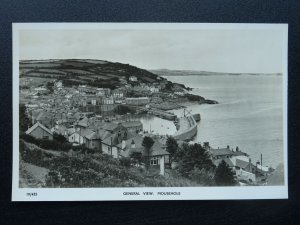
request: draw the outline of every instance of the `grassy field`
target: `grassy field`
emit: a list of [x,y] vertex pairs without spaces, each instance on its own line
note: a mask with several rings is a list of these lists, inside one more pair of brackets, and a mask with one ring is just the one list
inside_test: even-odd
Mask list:
[[158,75],[152,73],[146,70],[141,69],[127,64],[115,63],[99,60],[89,60],[70,59],[66,60],[30,60],[20,61],[19,65],[20,73],[20,77],[36,77],[43,78],[48,77],[59,79],[75,79],[81,82],[85,79],[87,83],[87,79],[91,81],[98,79],[108,82],[112,81],[116,82],[115,85],[121,85],[118,80],[121,77],[125,77],[136,76],[141,80],[145,82],[154,82],[158,80]]

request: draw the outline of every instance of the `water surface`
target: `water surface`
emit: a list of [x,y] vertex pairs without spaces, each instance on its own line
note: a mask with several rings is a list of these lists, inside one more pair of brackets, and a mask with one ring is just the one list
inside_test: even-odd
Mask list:
[[[184,84],[195,89],[191,93],[197,94],[209,99],[217,100],[220,104],[214,105],[195,105],[188,107],[194,113],[200,113],[202,119],[198,126],[198,133],[194,140],[200,142],[209,141],[212,147],[224,147],[228,145],[232,148],[238,147],[252,157],[252,161],[256,161],[260,158],[260,154],[263,153],[263,165],[267,165],[275,167],[280,163],[283,163],[283,108],[282,85],[282,76],[273,76],[263,75],[259,76],[247,75],[233,76],[235,75],[219,76],[215,76],[167,76],[166,78],[171,81]],[[172,110],[177,116],[182,116],[182,110]]]

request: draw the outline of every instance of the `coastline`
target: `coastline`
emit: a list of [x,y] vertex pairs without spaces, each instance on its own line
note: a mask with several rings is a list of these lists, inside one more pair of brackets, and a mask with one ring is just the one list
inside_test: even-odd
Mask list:
[[157,104],[150,104],[151,107],[154,108],[166,111],[178,109],[185,108],[190,106],[206,104],[220,104],[215,100],[213,100],[205,99],[201,101],[191,101],[185,98],[181,98],[183,99],[177,99],[176,103],[174,100],[161,103]]

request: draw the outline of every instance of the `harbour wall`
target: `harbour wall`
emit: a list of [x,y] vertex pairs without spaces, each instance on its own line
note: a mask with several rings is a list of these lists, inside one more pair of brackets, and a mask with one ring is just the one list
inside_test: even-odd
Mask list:
[[178,122],[179,128],[175,134],[172,136],[177,140],[183,141],[187,140],[191,140],[197,133],[197,124],[193,116],[188,116],[186,117],[181,117]]
[[148,112],[150,114],[152,114],[161,118],[169,120],[174,120],[178,117],[176,115],[172,114],[171,113],[156,109],[149,109]]

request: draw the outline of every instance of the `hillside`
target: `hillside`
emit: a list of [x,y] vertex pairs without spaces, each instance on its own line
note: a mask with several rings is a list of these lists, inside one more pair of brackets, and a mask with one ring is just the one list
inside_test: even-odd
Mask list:
[[63,188],[82,187],[167,187],[202,186],[202,185],[180,176],[167,168],[165,172],[169,175],[164,177],[159,175],[159,169],[155,169],[147,171],[142,168],[128,166],[120,160],[115,159],[108,155],[99,153],[93,154],[85,154],[79,151],[73,151],[65,152],[58,150],[48,150],[41,148],[34,144],[28,143],[20,139],[20,179],[19,183],[20,187],[45,187],[52,188],[59,187]]
[[164,79],[146,70],[135,67],[128,64],[117,63],[100,60],[78,59],[61,59],[59,60],[21,60],[19,64],[20,72],[20,77],[31,77],[53,79],[60,79],[71,85],[87,84],[91,84],[94,86],[108,87],[113,89],[121,86],[120,78],[128,79],[131,76],[136,76],[141,81],[145,83],[152,83]]
[[203,71],[185,70],[172,70],[164,69],[161,69],[157,70],[150,70],[151,72],[160,76],[194,76],[196,75],[201,76],[220,75],[222,76],[227,75],[282,75],[279,73],[233,73],[217,72]]

